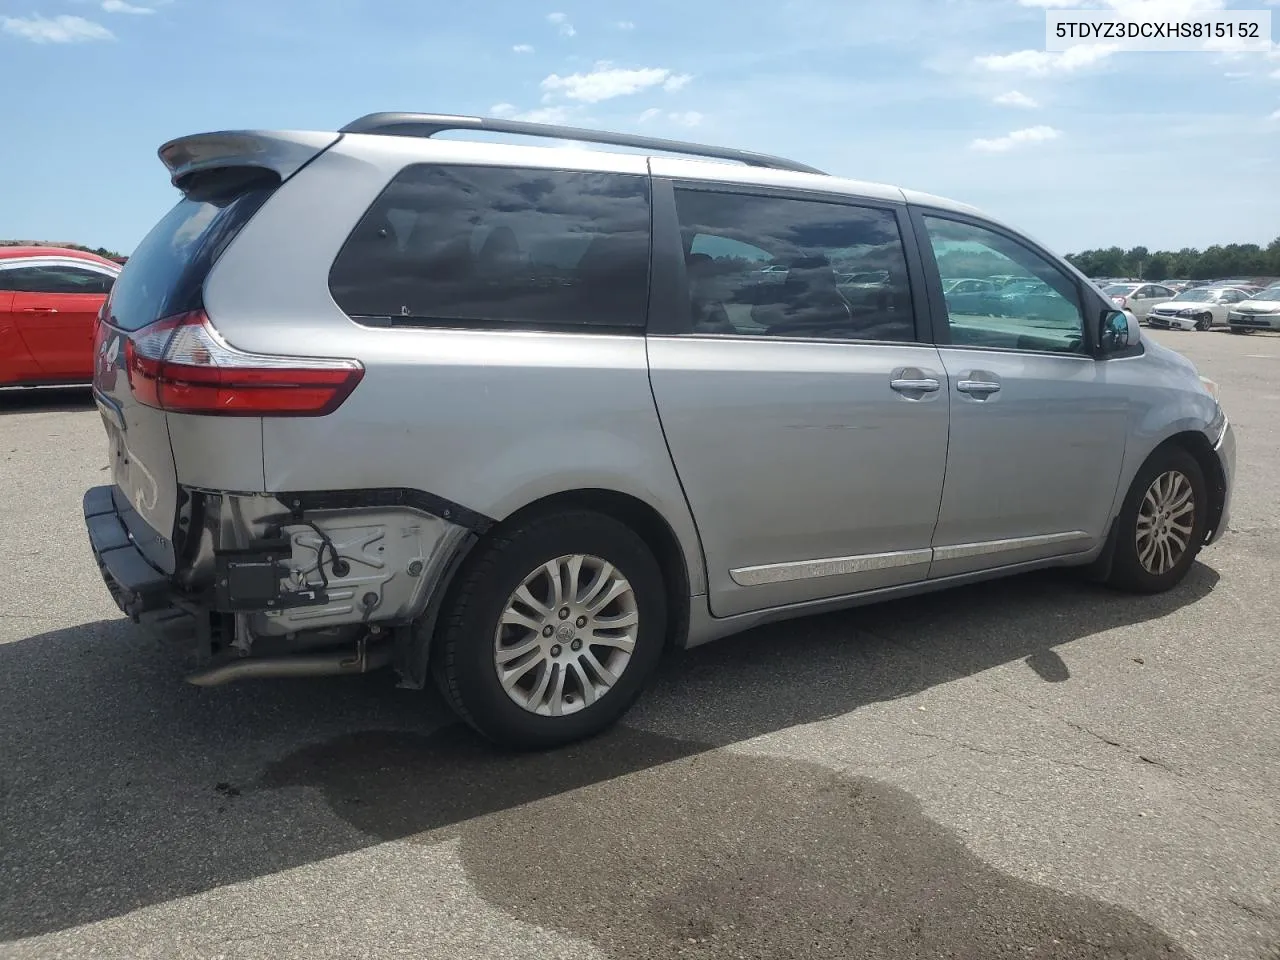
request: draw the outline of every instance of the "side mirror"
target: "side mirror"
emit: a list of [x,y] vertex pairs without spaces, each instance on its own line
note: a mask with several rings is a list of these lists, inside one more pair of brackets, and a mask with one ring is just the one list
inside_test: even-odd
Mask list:
[[1140,339],[1140,329],[1135,318],[1126,312],[1114,310],[1104,310],[1100,330],[1100,347],[1103,355],[1116,354],[1136,345]]

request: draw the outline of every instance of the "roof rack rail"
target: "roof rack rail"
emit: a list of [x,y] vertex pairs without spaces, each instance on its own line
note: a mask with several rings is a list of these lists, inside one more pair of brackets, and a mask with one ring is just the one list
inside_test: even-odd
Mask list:
[[400,112],[379,112],[360,117],[342,128],[341,133],[407,136],[429,138],[440,132],[455,130],[466,130],[527,136],[630,147],[654,151],[736,161],[751,166],[798,172],[822,174],[821,170],[789,159],[740,150],[639,135],[606,132],[591,129],[495,118]]

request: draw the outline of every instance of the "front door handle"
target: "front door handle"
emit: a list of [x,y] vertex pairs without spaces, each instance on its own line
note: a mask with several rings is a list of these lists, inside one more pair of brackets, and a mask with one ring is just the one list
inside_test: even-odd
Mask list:
[[934,378],[923,377],[919,378],[895,378],[889,383],[892,389],[899,392],[920,392],[929,393],[938,391],[940,387],[940,381]]
[[997,381],[966,379],[958,381],[956,390],[978,397],[986,397],[999,391],[1001,387]]

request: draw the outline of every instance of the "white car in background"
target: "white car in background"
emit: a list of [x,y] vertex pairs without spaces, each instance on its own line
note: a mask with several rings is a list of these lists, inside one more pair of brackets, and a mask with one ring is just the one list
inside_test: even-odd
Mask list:
[[1227,324],[1230,311],[1237,305],[1249,299],[1249,292],[1233,287],[1201,287],[1186,290],[1170,300],[1152,305],[1147,314],[1147,325],[1159,328],[1205,331],[1215,325],[1222,326]]
[[1231,309],[1227,322],[1232,333],[1244,333],[1259,329],[1268,330],[1280,330],[1280,284],[1276,284],[1254,294]]
[[1103,292],[1122,310],[1132,314],[1140,323],[1145,321],[1152,306],[1175,298],[1175,291],[1163,285],[1137,282],[1114,283],[1103,288]]

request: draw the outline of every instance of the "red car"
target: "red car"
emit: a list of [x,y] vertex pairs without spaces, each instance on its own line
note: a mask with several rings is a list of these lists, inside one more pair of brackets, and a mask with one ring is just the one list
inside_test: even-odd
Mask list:
[[94,368],[93,343],[95,319],[122,268],[118,263],[90,253],[63,247],[0,247],[0,387],[91,383]]

